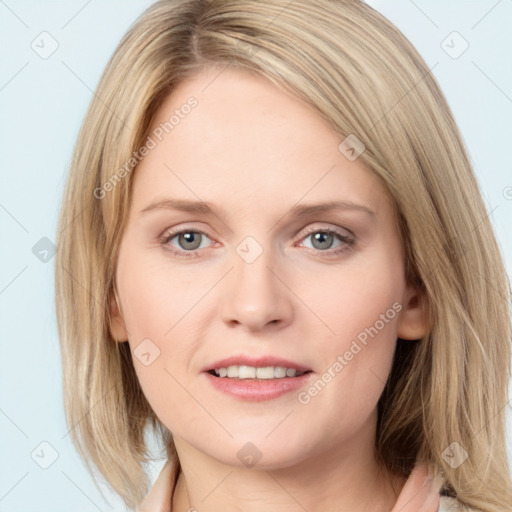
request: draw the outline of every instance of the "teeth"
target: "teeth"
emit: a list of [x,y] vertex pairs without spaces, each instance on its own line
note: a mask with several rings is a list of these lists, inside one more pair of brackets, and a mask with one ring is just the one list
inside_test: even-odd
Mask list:
[[242,379],[251,378],[253,379],[256,378],[256,368],[247,366],[239,366],[238,371],[238,377]]
[[276,378],[281,378],[286,377],[286,375],[287,369],[283,367],[275,367],[274,370],[274,374]]
[[274,369],[274,367],[261,367],[256,369],[256,374],[258,379],[268,379],[279,378]]
[[306,372],[296,370],[292,368],[278,367],[258,367],[258,368],[242,365],[233,365],[226,368],[214,369],[215,374],[220,377],[236,378],[241,379],[258,379],[265,380],[269,379],[300,376]]

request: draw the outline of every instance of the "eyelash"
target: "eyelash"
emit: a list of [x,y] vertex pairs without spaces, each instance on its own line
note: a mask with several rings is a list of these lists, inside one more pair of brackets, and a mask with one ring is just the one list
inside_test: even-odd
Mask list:
[[[331,228],[321,229],[323,228],[313,228],[305,233],[301,240],[303,240],[312,234],[316,233],[331,234],[336,236],[342,242],[346,245],[334,250],[329,249],[324,251],[317,249],[310,249],[325,254],[328,258],[348,251],[352,249],[356,239]],[[191,233],[204,235],[209,238],[207,234],[199,229],[190,228],[172,232],[166,232],[161,239],[160,242],[162,246],[166,246],[172,239],[181,234],[186,233]],[[192,251],[179,250],[166,247],[166,249],[175,255],[182,258],[191,258],[201,256],[198,254],[199,248]]]

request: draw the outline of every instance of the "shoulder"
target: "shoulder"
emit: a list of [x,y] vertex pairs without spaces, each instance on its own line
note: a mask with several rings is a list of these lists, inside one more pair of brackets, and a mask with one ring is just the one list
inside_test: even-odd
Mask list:
[[137,505],[135,512],[171,512],[172,498],[174,488],[177,478],[179,470],[178,463],[167,460],[161,470],[156,480],[147,495],[141,503]]
[[437,512],[471,512],[475,510],[463,505],[457,498],[445,496],[441,496],[439,504],[439,508]]
[[438,512],[452,512],[459,511],[460,509],[460,502],[456,498],[445,496],[441,496],[439,506]]

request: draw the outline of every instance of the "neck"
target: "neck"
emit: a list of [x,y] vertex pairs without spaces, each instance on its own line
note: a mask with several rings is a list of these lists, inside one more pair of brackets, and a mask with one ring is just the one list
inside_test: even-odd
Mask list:
[[392,509],[406,479],[389,473],[376,462],[373,451],[373,444],[369,444],[360,439],[353,439],[345,446],[327,450],[301,460],[287,467],[277,466],[265,469],[249,468],[224,464],[197,451],[182,439],[175,437],[175,443],[182,467],[173,498],[173,512],[179,512],[196,509],[202,512],[233,511],[255,512],[267,509],[286,512],[335,510],[339,512],[388,511]]

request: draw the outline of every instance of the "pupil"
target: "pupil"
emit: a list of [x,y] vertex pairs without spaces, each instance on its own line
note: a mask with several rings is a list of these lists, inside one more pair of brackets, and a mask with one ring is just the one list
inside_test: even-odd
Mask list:
[[[200,237],[199,238],[200,233],[186,232],[188,233],[183,233],[181,236],[180,245],[183,241],[182,247],[188,249],[195,249],[199,247],[200,243],[198,242]],[[198,238],[194,242],[194,237]]]
[[[314,235],[313,240],[313,244],[315,248],[324,249],[329,248],[332,244],[333,239],[333,235],[329,233],[322,232],[318,232]],[[317,242],[321,245],[318,247],[316,247],[315,244]],[[329,243],[325,244],[327,239]]]
[[[313,244],[316,248],[323,249],[327,249],[331,247],[334,238],[332,234],[324,232],[316,232],[313,237]],[[180,243],[184,242],[183,248],[190,249],[196,249],[200,246],[199,240],[200,236],[195,237],[200,233],[188,232],[180,235]]]

